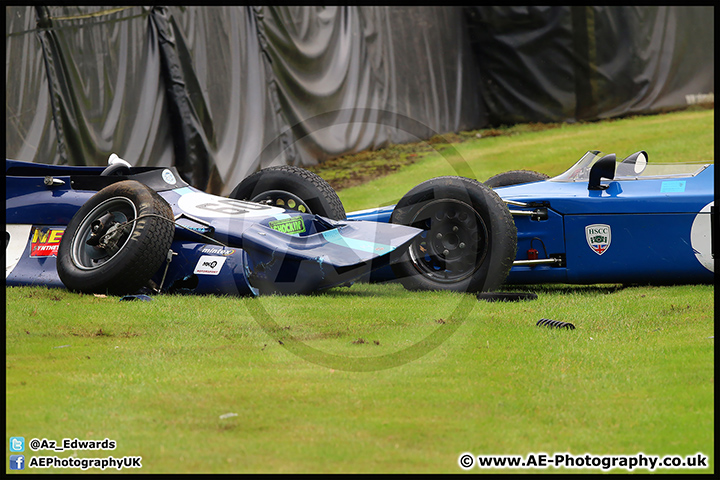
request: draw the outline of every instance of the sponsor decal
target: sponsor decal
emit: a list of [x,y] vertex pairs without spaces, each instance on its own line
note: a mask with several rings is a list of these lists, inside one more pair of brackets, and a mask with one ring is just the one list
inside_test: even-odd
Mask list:
[[204,247],[200,252],[210,255],[216,255],[229,256],[235,253],[235,249],[228,249],[221,247],[214,247]]
[[196,227],[189,225],[181,225],[184,227],[195,232],[206,234],[212,233],[213,231],[213,227]]
[[161,175],[162,175],[163,180],[167,183],[171,185],[175,185],[176,183],[176,179],[170,169],[164,169]]
[[285,211],[279,208],[261,204],[222,197],[195,191],[187,188],[173,190],[181,196],[177,203],[180,210],[190,215],[207,218],[208,217],[214,218],[251,217],[266,217],[280,214]]
[[202,255],[198,261],[193,273],[201,275],[218,275],[224,263],[225,263],[226,257],[222,256],[214,256]]
[[593,224],[585,227],[585,233],[588,244],[593,251],[599,255],[601,255],[605,253],[609,247],[611,242],[611,229],[609,225],[601,224]]
[[686,186],[686,181],[682,180],[683,181],[663,181],[661,185],[661,193],[681,193],[685,192]]
[[64,232],[64,228],[39,228],[35,227],[33,231],[31,241],[30,257],[57,257],[57,255],[61,239]]
[[298,234],[306,231],[304,222],[302,216],[296,216],[285,219],[272,221],[269,222],[269,226],[273,229],[282,233],[289,234]]

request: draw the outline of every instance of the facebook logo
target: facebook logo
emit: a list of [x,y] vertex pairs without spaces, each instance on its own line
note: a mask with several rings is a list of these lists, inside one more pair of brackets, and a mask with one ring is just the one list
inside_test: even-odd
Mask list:
[[24,470],[24,455],[11,455],[10,458],[10,469],[13,470]]
[[10,451],[13,452],[23,452],[24,450],[24,443],[25,445],[24,437],[10,437]]

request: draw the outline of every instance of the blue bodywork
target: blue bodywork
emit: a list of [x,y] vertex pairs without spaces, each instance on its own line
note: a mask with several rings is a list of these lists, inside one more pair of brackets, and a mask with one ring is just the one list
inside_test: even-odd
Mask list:
[[[693,224],[699,229],[712,224],[711,210],[714,205],[713,188],[714,164],[699,170],[696,176],[617,180],[609,181],[606,190],[589,190],[580,182],[569,183],[546,181],[535,184],[498,188],[497,192],[503,199],[524,202],[548,202],[548,219],[534,220],[530,217],[514,217],[518,231],[518,260],[527,259],[527,251],[534,247],[543,258],[545,249],[548,255],[565,256],[562,266],[532,265],[515,265],[510,273],[507,283],[633,283],[678,284],[705,283],[713,281],[711,228],[703,231],[695,241],[692,237]],[[610,235],[608,245],[591,246],[586,228],[593,225],[602,225]],[[528,209],[510,207],[511,211]]]
[[[572,284],[616,283],[668,284],[708,283],[714,281],[714,167],[713,163],[660,165],[620,162],[596,152],[588,152],[569,170],[549,180],[494,188],[512,213],[517,229],[517,256],[505,284],[567,283]],[[152,279],[163,291],[244,295],[263,293],[308,293],[360,280],[381,281],[393,279],[389,253],[401,253],[421,231],[417,229],[390,223],[394,205],[350,213],[347,221],[335,221],[319,216],[206,194],[184,183],[174,168],[134,167],[129,177],[153,188],[171,205],[177,227],[168,262]],[[65,227],[79,208],[104,186],[119,179],[100,175],[104,167],[64,167],[6,160],[6,284],[64,287],[56,272],[56,253]],[[603,159],[612,173],[592,176]]]
[[56,255],[65,228],[79,208],[103,187],[120,179],[135,179],[153,188],[172,208],[176,223],[175,234],[166,265],[151,280],[164,291],[242,295],[265,293],[302,294],[351,283],[367,275],[373,270],[388,264],[390,253],[405,248],[421,230],[400,225],[355,221],[335,221],[316,215],[207,194],[186,184],[174,168],[133,168],[127,176],[100,176],[103,167],[65,167],[6,160],[6,285],[42,285],[64,287],[56,271]]
[[[714,279],[714,164],[672,164],[664,165],[648,163],[636,172],[617,162],[617,172],[612,179],[604,180],[600,189],[588,189],[589,171],[604,156],[598,152],[589,152],[566,172],[550,180],[496,188],[495,192],[508,204],[517,228],[517,256],[505,284],[567,283],[572,284],[616,283],[667,284],[711,283]],[[393,206],[348,214],[348,218],[389,222]],[[595,237],[602,237],[608,242],[594,242]]]

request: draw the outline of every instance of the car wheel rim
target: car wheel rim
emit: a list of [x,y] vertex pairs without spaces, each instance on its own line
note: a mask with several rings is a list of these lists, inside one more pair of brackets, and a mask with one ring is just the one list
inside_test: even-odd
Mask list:
[[443,199],[427,203],[415,215],[410,225],[425,230],[413,243],[409,249],[409,254],[414,265],[420,273],[440,283],[454,283],[472,276],[483,262],[488,250],[487,240],[488,231],[485,223],[476,210],[466,203],[454,200]]
[[118,235],[116,240],[106,247],[89,245],[87,242],[93,234],[93,223],[110,212],[113,224],[120,224],[136,218],[137,212],[134,203],[126,198],[120,197],[106,200],[94,208],[82,221],[74,238],[71,253],[73,263],[81,270],[92,270],[100,267],[116,256],[130,239],[135,228],[135,223],[127,227]]

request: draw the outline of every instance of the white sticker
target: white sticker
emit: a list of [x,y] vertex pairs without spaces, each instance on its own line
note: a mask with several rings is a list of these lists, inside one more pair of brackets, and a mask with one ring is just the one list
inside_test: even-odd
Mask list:
[[209,256],[205,255],[201,256],[197,264],[193,273],[201,275],[218,275],[227,257],[215,256]]
[[176,180],[172,172],[168,169],[164,169],[161,175],[162,175],[163,180],[167,183],[171,185],[175,185],[176,184]]
[[178,207],[188,214],[201,217],[213,217],[211,218],[242,216],[249,217],[264,217],[277,215],[283,213],[283,209],[262,204],[242,201],[225,197],[220,197],[202,192],[192,191],[189,193],[183,194],[178,201]]
[[695,218],[691,228],[690,239],[693,250],[698,261],[707,269],[714,273],[714,260],[712,254],[712,240],[711,236],[712,230],[711,210],[714,205],[714,200],[703,208]]

